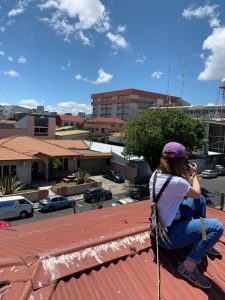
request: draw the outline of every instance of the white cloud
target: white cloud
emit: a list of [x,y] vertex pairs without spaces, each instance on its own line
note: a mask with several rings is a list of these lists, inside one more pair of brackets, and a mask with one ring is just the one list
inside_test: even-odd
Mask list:
[[72,37],[78,35],[87,45],[88,41],[86,36],[81,36],[80,32],[85,30],[92,29],[96,30],[98,32],[104,32],[110,29],[110,20],[107,12],[104,5],[102,4],[100,0],[62,0],[52,1],[52,0],[38,6],[41,10],[50,9],[55,9],[55,13],[49,18],[42,18],[42,20],[55,30],[58,35],[64,36],[64,40],[68,41]]
[[86,81],[91,82],[91,81],[84,77],[80,74],[76,74],[78,75],[75,75],[75,78],[78,80],[82,81]]
[[14,70],[10,70],[2,73],[4,74],[4,75],[9,77],[16,78],[20,77],[19,73]]
[[152,78],[159,79],[162,77],[163,73],[159,71],[156,71],[152,73],[151,76]]
[[205,69],[199,75],[198,79],[203,80],[219,80],[225,77],[225,27],[221,27],[217,28],[214,28],[213,33],[204,41],[203,46],[203,50],[208,50],[210,51],[210,55],[206,58],[205,63]]
[[80,38],[82,41],[84,45],[90,45],[91,43],[89,38],[85,35],[84,34],[81,30],[79,33]]
[[5,52],[4,51],[0,51],[0,56],[5,56]]
[[33,0],[19,0],[17,6],[8,12],[8,16],[10,17],[14,17],[23,13],[24,13],[25,10],[29,3],[30,2]]
[[220,20],[218,19],[219,15],[218,11],[217,13],[216,11],[218,7],[218,5],[204,5],[206,6],[201,6],[197,8],[190,7],[184,10],[182,14],[182,16],[188,19],[192,19],[193,17],[201,19],[208,17],[209,19],[209,23],[211,27],[218,27],[220,23]]
[[19,105],[27,108],[31,108],[31,109],[35,108],[40,105],[43,105],[44,101],[42,101],[31,99],[24,99],[20,101],[19,104]]
[[122,33],[126,31],[127,25],[121,26],[123,25],[118,25],[117,30],[115,30],[119,33]]
[[98,77],[95,82],[94,80],[92,83],[97,85],[104,84],[110,82],[113,77],[113,75],[105,72],[101,67],[98,71]]
[[113,77],[113,75],[109,73],[107,73],[102,69],[104,68],[100,68],[98,71],[98,78],[94,81],[91,80],[87,78],[82,76],[81,74],[77,74],[75,77],[76,80],[83,81],[91,83],[95,85],[99,85],[107,83],[111,81]]
[[55,111],[60,114],[71,113],[77,116],[78,112],[84,112],[88,114],[92,113],[92,107],[93,106],[84,104],[76,102],[69,101],[71,102],[62,102],[58,103],[55,107],[52,106],[48,106],[45,108],[49,111]]
[[20,56],[17,61],[18,63],[22,64],[27,62],[26,58],[22,56]]
[[9,11],[8,15],[9,17],[13,17],[23,13],[24,11],[24,9],[22,8],[16,8],[18,9],[13,9],[10,11]]
[[127,42],[123,36],[119,34],[114,34],[110,32],[109,31],[106,35],[108,39],[112,42],[113,46],[113,47],[118,48],[126,48],[128,47],[128,43]]
[[141,64],[145,62],[146,58],[145,56],[138,56],[138,58],[134,61],[137,63],[141,63]]
[[12,56],[8,56],[7,59],[12,62],[13,60],[14,62],[14,60]]

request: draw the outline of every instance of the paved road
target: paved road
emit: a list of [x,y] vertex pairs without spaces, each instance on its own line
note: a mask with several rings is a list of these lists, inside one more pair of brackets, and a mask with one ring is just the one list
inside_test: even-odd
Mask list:
[[[216,207],[220,208],[221,197],[221,193],[225,193],[225,176],[223,176],[213,179],[206,179],[200,178],[201,186],[202,186],[202,190],[207,199],[211,201]],[[49,213],[43,213],[35,209],[34,217],[22,220],[20,219],[15,220],[11,220],[10,223],[14,225],[24,224],[37,221],[54,218],[56,217],[69,215],[74,213],[73,208],[64,209],[56,211]],[[123,184],[118,184],[110,181],[106,179],[96,178],[103,181],[103,188],[110,189],[113,193],[113,199],[103,202],[103,207],[111,206],[112,204],[117,202],[120,199],[127,197],[127,183]],[[82,195],[77,195],[79,196],[68,197],[76,200],[77,206],[76,204],[76,209],[77,213],[86,211],[91,210],[92,204],[87,203],[83,200]]]
[[216,207],[219,207],[221,202],[221,193],[225,193],[225,176],[218,176],[220,177],[210,179],[206,179],[200,178],[200,181],[202,189],[203,194],[205,195],[207,199],[211,201]]

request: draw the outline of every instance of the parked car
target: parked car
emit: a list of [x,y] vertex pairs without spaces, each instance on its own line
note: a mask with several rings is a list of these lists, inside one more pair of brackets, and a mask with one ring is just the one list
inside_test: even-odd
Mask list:
[[61,196],[59,195],[50,195],[52,196],[48,196],[46,199],[39,201],[39,209],[42,211],[46,211],[50,212],[57,209],[61,209],[75,206],[75,201]]
[[112,195],[111,191],[106,190],[102,188],[97,187],[95,188],[90,188],[85,191],[84,196],[85,201],[90,203],[97,202],[103,200],[108,200],[112,199]]
[[106,170],[103,175],[103,177],[118,183],[123,183],[125,181],[125,177],[118,172],[119,171],[113,170]]
[[4,197],[0,197],[0,220],[8,219],[13,218],[19,217],[21,218],[25,218],[33,215],[34,210],[33,205],[33,203],[29,201],[29,200],[22,196],[8,196]]
[[225,166],[219,165],[215,165],[215,170],[223,169],[224,167]]
[[219,176],[221,176],[225,175],[225,167],[221,165],[216,165],[215,168],[216,173],[217,172]]
[[218,176],[218,172],[214,170],[209,170],[210,169],[206,170],[204,170],[204,171],[200,173],[202,174],[200,174],[202,178],[216,178]]

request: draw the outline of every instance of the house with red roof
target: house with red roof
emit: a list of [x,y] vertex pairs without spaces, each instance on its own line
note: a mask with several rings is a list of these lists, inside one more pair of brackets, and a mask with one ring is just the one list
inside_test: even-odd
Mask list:
[[[169,250],[159,249],[159,263],[157,264],[154,252],[156,248],[151,243],[149,236],[150,199],[120,206],[113,206],[102,209],[94,210],[11,227],[4,229],[0,229],[0,291],[1,299],[5,300],[20,299],[38,300],[42,299],[47,300],[113,300],[117,299],[124,300],[153,300],[157,299],[174,300],[188,300],[192,299],[205,300],[223,300],[225,295],[225,277],[224,258],[206,256],[200,265],[201,271],[212,280],[212,287],[208,290],[203,290],[187,282],[176,270],[178,262],[183,260],[187,254],[187,249]],[[208,207],[208,216],[219,219],[225,225],[224,212]],[[225,256],[225,232],[217,245]]]
[[105,136],[109,136],[111,133],[120,132],[123,130],[125,123],[126,122],[118,118],[104,117],[98,117],[93,119],[85,121],[84,128],[85,130],[89,130],[94,136],[100,136],[98,137]]
[[82,117],[73,115],[71,114],[66,114],[62,115],[58,115],[56,119],[56,125],[60,127],[63,126],[72,126],[76,128],[77,129],[83,129],[84,119]]
[[[37,180],[43,180],[47,182],[51,179],[57,178],[57,177],[61,178],[70,174],[75,170],[81,169],[91,172],[89,173],[100,172],[106,168],[112,155],[111,153],[102,152],[90,150],[86,143],[81,140],[41,140],[33,137],[17,136],[0,139],[0,179],[8,175],[15,175],[23,183],[29,184]],[[55,159],[60,160],[61,165],[57,172],[52,168],[52,164]]]

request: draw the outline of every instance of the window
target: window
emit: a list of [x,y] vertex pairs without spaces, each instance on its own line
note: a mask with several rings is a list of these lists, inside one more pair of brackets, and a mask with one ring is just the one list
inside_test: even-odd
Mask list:
[[3,177],[4,177],[8,175],[9,175],[10,171],[9,170],[9,166],[3,166]]
[[29,202],[25,199],[19,199],[19,204],[29,204]]
[[66,157],[64,160],[64,171],[68,171],[68,159]]

